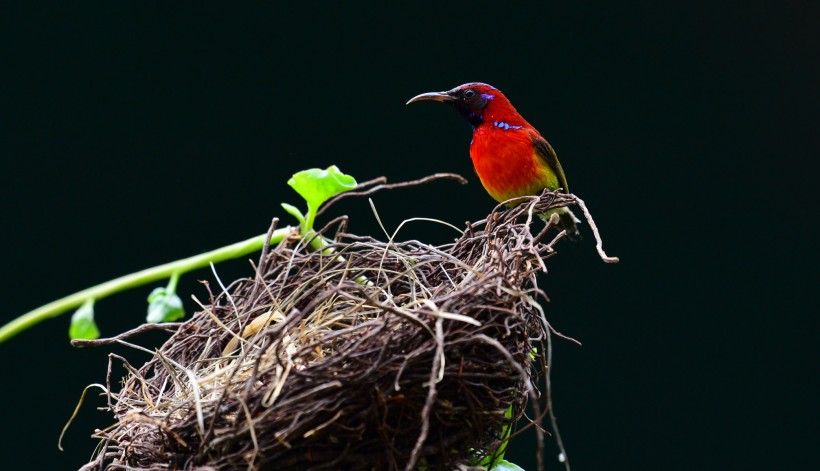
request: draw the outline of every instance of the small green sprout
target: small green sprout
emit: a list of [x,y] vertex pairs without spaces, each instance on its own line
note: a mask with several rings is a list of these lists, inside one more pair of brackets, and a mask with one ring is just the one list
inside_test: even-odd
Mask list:
[[338,194],[355,188],[357,183],[354,178],[341,172],[334,164],[324,170],[316,168],[305,170],[294,174],[287,182],[292,188],[304,198],[307,203],[308,211],[305,221],[308,229],[312,228],[313,221],[320,206],[326,201]]
[[[314,234],[313,227],[316,214],[323,203],[340,193],[356,188],[357,182],[352,176],[344,174],[335,165],[324,169],[314,168],[298,172],[291,177],[287,183],[298,193],[303,197],[307,204],[307,213],[303,214],[297,207],[282,202],[283,209],[299,221],[302,237],[309,238]],[[321,246],[313,248],[321,249],[324,244],[320,239],[314,239]]]
[[179,279],[179,274],[175,273],[171,277],[167,286],[154,288],[147,298],[148,306],[146,321],[150,323],[172,322],[185,316],[182,301],[176,293],[176,289]]
[[171,322],[184,317],[184,311],[182,301],[176,293],[169,293],[165,287],[156,287],[148,297],[149,308],[148,306],[146,321],[152,323]]
[[69,331],[69,336],[72,340],[76,339],[91,340],[99,338],[100,332],[94,320],[94,299],[87,299],[82,305],[72,316]]

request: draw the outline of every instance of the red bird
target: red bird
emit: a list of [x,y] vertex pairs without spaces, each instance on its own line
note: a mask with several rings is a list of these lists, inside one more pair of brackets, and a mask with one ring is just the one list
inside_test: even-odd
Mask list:
[[[467,83],[447,91],[421,94],[409,100],[407,104],[418,101],[427,100],[445,102],[466,118],[473,128],[473,138],[470,144],[470,155],[475,170],[485,189],[496,201],[501,202],[517,197],[540,194],[545,188],[552,191],[560,189],[565,193],[569,192],[565,175],[554,150],[544,137],[521,116],[500,90],[483,83]],[[550,210],[545,216],[555,213],[559,215],[560,225],[572,239],[579,235],[576,223],[580,222],[567,207]]]

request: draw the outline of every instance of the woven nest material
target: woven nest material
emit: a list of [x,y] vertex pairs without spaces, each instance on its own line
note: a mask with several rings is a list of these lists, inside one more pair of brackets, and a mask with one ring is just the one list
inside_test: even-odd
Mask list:
[[262,253],[254,278],[238,280],[215,296],[186,322],[174,325],[175,332],[145,365],[135,369],[121,356],[128,372],[119,392],[108,392],[109,407],[117,419],[115,425],[96,433],[102,444],[88,469],[185,469],[208,470],[247,469],[405,469],[450,470],[490,459],[507,438],[505,431],[523,417],[528,400],[535,414],[529,425],[542,420],[537,381],[546,368],[545,347],[550,331],[537,300],[544,297],[535,280],[562,235],[536,217],[548,209],[577,203],[572,195],[546,192],[511,209],[497,208],[484,220],[468,225],[456,242],[434,247],[418,241],[386,242],[345,233],[344,219],[330,224],[323,232],[337,231],[329,250],[314,252],[296,235]]

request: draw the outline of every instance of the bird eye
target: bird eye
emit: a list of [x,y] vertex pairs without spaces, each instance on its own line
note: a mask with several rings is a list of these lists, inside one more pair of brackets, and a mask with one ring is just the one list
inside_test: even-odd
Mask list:
[[463,96],[468,99],[473,97],[475,95],[475,91],[471,89],[470,89],[463,91]]

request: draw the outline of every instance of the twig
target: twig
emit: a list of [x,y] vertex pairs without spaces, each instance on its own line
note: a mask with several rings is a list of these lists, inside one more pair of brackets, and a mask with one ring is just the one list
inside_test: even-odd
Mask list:
[[[317,212],[317,216],[321,215],[326,209],[341,199],[353,196],[366,196],[378,191],[422,185],[431,181],[442,179],[453,179],[462,184],[466,184],[467,180],[460,175],[452,173],[438,173],[419,179],[415,180],[390,184],[382,183],[366,190],[355,191],[348,191],[337,195],[326,202],[322,206]],[[386,182],[386,178],[380,177],[357,185],[357,188],[363,188],[373,183],[382,182]]]
[[594,221],[590,212],[587,208],[583,200],[576,196],[575,199],[577,203],[581,208],[587,221],[592,229],[596,242],[596,248],[601,259],[606,263],[618,263],[620,258],[608,256],[603,249],[603,243],[598,229]]
[[174,332],[184,323],[180,322],[169,322],[165,323],[150,323],[142,325],[113,337],[92,340],[78,339],[71,340],[71,345],[75,347],[94,347],[112,344],[124,339],[150,331],[163,330],[169,332]]
[[62,444],[62,440],[66,432],[70,425],[76,417],[84,401],[85,397],[87,393],[90,388],[95,387],[99,388],[108,394],[108,390],[104,386],[100,384],[95,383],[89,385],[84,388],[80,398],[76,406],[74,411],[69,419],[63,428],[60,434],[58,441],[58,448],[60,451],[64,451]]

